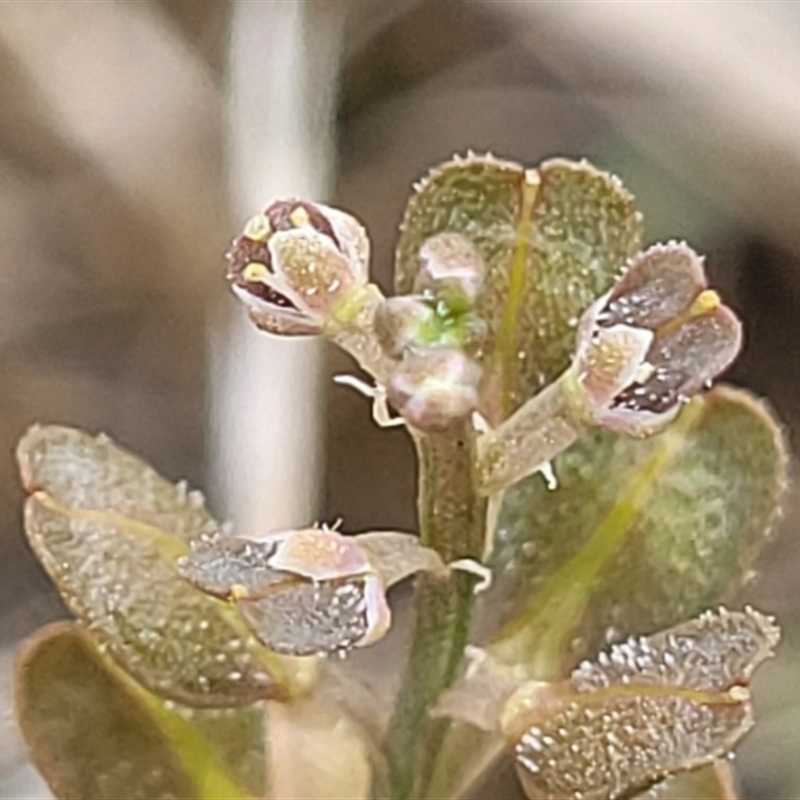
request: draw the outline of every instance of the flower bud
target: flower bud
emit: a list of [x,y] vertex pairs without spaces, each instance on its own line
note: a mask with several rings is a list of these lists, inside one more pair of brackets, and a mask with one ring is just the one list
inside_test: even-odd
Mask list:
[[586,311],[579,326],[578,352],[570,373],[579,386],[576,395],[590,420],[607,428],[630,435],[646,435],[658,429],[675,417],[681,405],[730,365],[741,347],[741,327],[734,314],[722,304],[717,294],[708,289],[701,258],[685,244],[670,243],[653,247],[635,257],[626,273],[614,288]]
[[420,293],[430,293],[455,308],[472,307],[483,286],[486,268],[482,257],[472,241],[462,234],[451,232],[444,232],[427,239],[419,250],[419,270],[414,281],[414,291]]
[[379,341],[387,355],[398,358],[410,347],[421,344],[426,340],[431,338],[431,332],[436,326],[436,313],[429,303],[417,296],[403,295],[389,298],[378,307],[374,320],[375,331]]
[[325,319],[353,288],[365,285],[368,279],[369,243],[363,226],[352,216],[324,205],[293,200],[273,202],[264,212],[251,219],[228,253],[228,278],[236,295],[244,302],[253,321],[260,327],[272,333],[287,335],[306,335],[319,333]]
[[377,309],[374,319],[375,332],[379,342],[385,353],[392,358],[400,358],[409,350],[431,348],[451,348],[473,353],[478,351],[485,340],[487,331],[486,323],[471,308],[449,305],[445,300],[419,295],[402,295],[387,299]]
[[479,365],[460,351],[449,347],[429,347],[407,352],[403,360],[390,376],[386,386],[387,399],[410,426],[428,432],[447,430],[455,423],[465,418],[478,408],[480,398],[479,389],[482,371]]
[[386,634],[392,617],[385,597],[386,585],[355,539],[331,530],[314,528],[270,534],[257,540],[226,536],[194,542],[190,555],[181,562],[182,575],[202,590],[233,602],[256,637],[271,649],[284,654],[298,656],[340,651],[371,644]]

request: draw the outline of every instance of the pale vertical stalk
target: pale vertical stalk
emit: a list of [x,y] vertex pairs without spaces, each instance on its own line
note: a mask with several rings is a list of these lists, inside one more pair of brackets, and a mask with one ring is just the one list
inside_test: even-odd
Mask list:
[[[343,16],[339,3],[290,2],[237,2],[233,14],[230,49],[229,150],[231,203],[235,218],[242,223],[271,199],[285,195],[324,200],[330,189],[333,159],[333,109]],[[235,520],[237,532],[244,535],[313,522],[319,514],[323,431],[321,425],[321,344],[314,340],[277,340],[257,331],[237,306],[230,304],[214,340],[211,397],[211,447],[214,476],[223,509]]]

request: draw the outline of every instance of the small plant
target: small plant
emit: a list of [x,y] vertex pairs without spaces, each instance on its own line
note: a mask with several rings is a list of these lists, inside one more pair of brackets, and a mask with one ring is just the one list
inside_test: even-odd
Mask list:
[[[53,625],[30,639],[18,660],[17,714],[37,766],[59,798],[459,798],[501,757],[514,757],[524,793],[538,800],[734,797],[728,756],[753,723],[749,687],[754,668],[771,655],[780,635],[772,620],[753,610],[725,611],[768,536],[786,480],[787,457],[781,432],[765,407],[742,390],[709,386],[741,349],[740,323],[706,282],[702,259],[685,243],[641,248],[642,220],[620,182],[584,163],[553,159],[534,168],[471,154],[440,166],[418,184],[405,213],[397,251],[396,296],[387,299],[369,279],[369,243],[362,225],[342,211],[299,200],[275,201],[248,223],[228,254],[228,279],[256,325],[274,335],[322,335],[349,352],[371,380],[341,379],[369,396],[377,423],[406,426],[419,456],[419,536],[395,532],[342,533],[322,525],[243,539],[223,530],[206,511],[201,496],[167,480],[106,438],[63,427],[33,427],[19,444],[28,539],[79,622]],[[393,698],[374,697],[335,655],[379,644],[393,622],[387,589],[414,574],[414,603],[405,663]]]

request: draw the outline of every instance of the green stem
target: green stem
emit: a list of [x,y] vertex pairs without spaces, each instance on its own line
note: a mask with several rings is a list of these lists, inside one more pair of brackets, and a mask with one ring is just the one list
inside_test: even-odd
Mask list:
[[[450,577],[443,579],[424,574],[417,579],[415,595],[410,651],[386,742],[386,752],[389,763],[391,799],[422,798],[447,729],[447,722],[429,720],[427,713],[439,696],[456,678],[468,640],[469,628],[474,602],[474,576],[456,570]],[[486,500],[478,495],[474,473],[475,439],[471,426],[466,423],[452,432],[415,437],[419,458],[419,512],[422,543],[436,550],[446,563],[462,558],[481,559],[485,534]]]

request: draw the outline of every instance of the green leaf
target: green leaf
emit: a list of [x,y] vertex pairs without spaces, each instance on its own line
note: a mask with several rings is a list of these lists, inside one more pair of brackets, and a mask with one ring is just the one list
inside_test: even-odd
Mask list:
[[266,697],[284,697],[295,692],[308,680],[308,662],[285,659],[259,645],[233,607],[202,592],[180,577],[176,560],[188,551],[188,541],[216,529],[216,525],[203,507],[200,496],[161,478],[152,469],[102,436],[94,438],[81,431],[57,426],[33,427],[21,441],[17,452],[24,486],[30,495],[24,514],[29,543],[73,612],[88,625],[121,664],[152,691],[190,705],[214,707],[248,704]]
[[57,623],[38,632],[25,646],[16,664],[17,716],[33,760],[57,798],[83,800],[181,798],[185,800],[240,800],[263,795],[265,779],[263,707],[222,711],[202,711],[178,706],[149,693],[100,652],[90,636],[75,624]]
[[737,800],[734,784],[732,767],[728,761],[718,760],[711,764],[695,770],[671,776],[643,792],[634,796],[633,800]]
[[641,220],[628,193],[617,180],[587,164],[557,159],[544,162],[534,171],[515,163],[471,154],[435,168],[419,185],[405,212],[397,253],[396,282],[398,293],[410,293],[419,268],[418,253],[427,238],[445,231],[463,234],[475,244],[487,265],[486,285],[477,310],[490,327],[482,358],[489,371],[487,383],[494,397],[488,414],[496,423],[565,370],[575,346],[575,330],[579,315],[612,285],[628,259],[640,248]]
[[133,523],[139,523],[178,540],[172,548],[182,553],[181,544],[213,533],[219,528],[205,507],[202,494],[188,490],[184,482],[174,485],[137,457],[117,446],[106,435],[92,437],[82,431],[68,427],[35,425],[25,435],[18,446],[18,456],[23,484],[29,493],[40,490],[77,511],[108,511]]
[[646,633],[672,626],[731,596],[750,574],[751,566],[776,518],[780,496],[786,484],[787,451],[780,430],[765,408],[744,392],[719,388],[692,401],[666,432],[646,440],[634,440],[599,431],[584,438],[555,460],[558,489],[549,491],[540,476],[533,476],[509,490],[501,513],[494,569],[503,576],[507,621],[489,652],[500,662],[525,666],[530,677],[549,680],[564,676],[580,659],[596,653],[607,639]]
[[517,741],[518,773],[530,800],[606,800],[647,787],[667,776],[709,764],[729,754],[754,723],[749,683],[756,669],[773,655],[781,634],[772,619],[752,609],[737,613],[721,609],[648,637],[635,636],[601,654],[595,662],[584,661],[568,681],[555,684],[535,682],[521,686],[507,701],[503,714],[503,732]]

